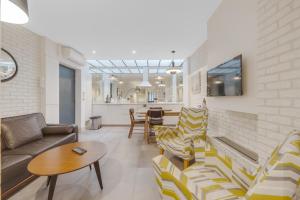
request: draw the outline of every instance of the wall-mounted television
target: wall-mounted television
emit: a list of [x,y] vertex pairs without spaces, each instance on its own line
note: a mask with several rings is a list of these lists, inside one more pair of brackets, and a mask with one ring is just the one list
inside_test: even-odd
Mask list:
[[216,67],[209,70],[208,69],[207,76],[207,96],[213,97],[214,96],[241,96],[243,95],[242,78],[242,55],[240,55],[236,57],[222,64],[221,64]]

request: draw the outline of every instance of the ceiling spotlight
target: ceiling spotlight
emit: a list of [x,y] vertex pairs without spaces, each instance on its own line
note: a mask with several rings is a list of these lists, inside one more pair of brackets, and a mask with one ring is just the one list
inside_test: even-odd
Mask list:
[[121,85],[125,83],[123,81],[119,81],[119,85],[120,83]]
[[137,53],[136,50],[132,50],[132,54],[136,54]]
[[93,49],[92,54],[96,54],[96,51],[94,50]]
[[154,83],[159,84],[160,84],[160,81],[157,81]]

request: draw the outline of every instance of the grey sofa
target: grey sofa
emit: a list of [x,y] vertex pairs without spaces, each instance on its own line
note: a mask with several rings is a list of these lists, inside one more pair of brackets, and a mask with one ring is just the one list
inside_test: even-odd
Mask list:
[[45,121],[44,116],[40,113],[33,113],[33,114],[4,118],[1,121],[1,165],[1,188],[2,192],[1,196],[4,200],[25,186],[37,177],[30,174],[27,170],[27,165],[34,157],[51,148],[61,145],[78,141],[78,127],[74,125],[54,125],[56,124],[47,125]]

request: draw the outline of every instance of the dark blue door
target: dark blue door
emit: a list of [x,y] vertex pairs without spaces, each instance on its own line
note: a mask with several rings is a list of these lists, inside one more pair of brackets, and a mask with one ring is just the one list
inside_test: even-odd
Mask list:
[[74,124],[75,122],[75,70],[73,69],[68,68],[62,65],[60,65],[59,70],[59,122],[62,123]]

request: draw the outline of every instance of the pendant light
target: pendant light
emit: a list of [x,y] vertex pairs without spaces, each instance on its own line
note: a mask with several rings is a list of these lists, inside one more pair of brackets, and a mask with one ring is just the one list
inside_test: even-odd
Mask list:
[[172,74],[176,74],[181,73],[181,69],[180,68],[175,66],[175,62],[174,59],[176,51],[174,50],[170,52],[173,54],[173,57],[171,65],[166,71],[166,73],[174,75]]
[[145,88],[149,87],[153,87],[152,86],[148,80],[149,78],[149,70],[147,66],[144,66],[143,69],[143,80],[140,84],[139,87]]
[[162,80],[161,83],[157,86],[161,87],[165,87],[166,86],[165,82],[164,84]]
[[24,24],[28,22],[29,20],[28,7],[27,0],[1,0],[1,21],[9,23],[18,24]]
[[[159,75],[156,75],[158,76],[154,79],[158,80],[162,80],[164,78]],[[158,74],[158,73],[157,72],[157,74]]]
[[111,82],[112,81],[117,81],[118,80],[116,76],[112,75],[110,77]]

